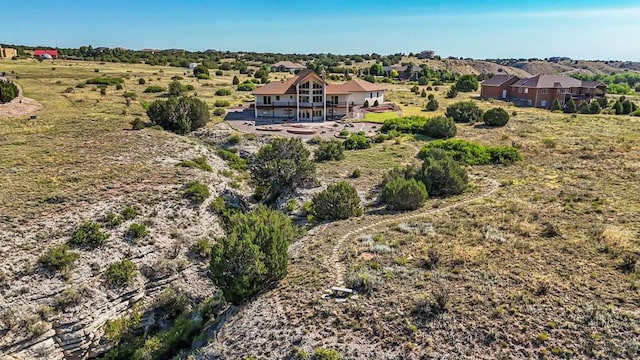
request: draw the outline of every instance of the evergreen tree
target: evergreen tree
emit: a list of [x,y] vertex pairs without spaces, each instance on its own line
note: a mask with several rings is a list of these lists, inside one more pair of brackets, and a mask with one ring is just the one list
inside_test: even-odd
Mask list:
[[576,113],[577,111],[577,107],[573,99],[571,97],[567,103],[566,103],[564,111],[566,113]]
[[434,99],[430,99],[427,104],[426,106],[426,110],[429,111],[436,111],[439,107],[438,101]]
[[617,101],[613,104],[612,108],[615,112],[616,115],[620,115],[623,114],[623,110],[624,111],[622,103],[620,101],[616,100]]
[[561,106],[559,101],[556,97],[552,103],[550,110],[553,111],[559,111],[561,110]]
[[589,113],[592,114],[599,114],[601,111],[602,110],[600,105],[598,101],[591,101],[589,105]]
[[232,81],[233,86],[234,85],[238,85],[240,83],[239,79],[237,75],[234,75],[234,77]]

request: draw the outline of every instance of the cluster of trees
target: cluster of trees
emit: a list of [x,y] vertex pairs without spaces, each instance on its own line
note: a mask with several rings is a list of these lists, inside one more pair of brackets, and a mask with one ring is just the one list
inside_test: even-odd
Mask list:
[[184,134],[193,131],[206,125],[210,118],[209,110],[206,103],[196,98],[184,96],[180,97],[171,96],[168,100],[157,100],[150,104],[147,110],[147,114],[153,123],[159,125],[164,129],[170,131],[180,134]]
[[451,118],[458,123],[472,123],[483,122],[489,126],[502,126],[506,125],[510,118],[508,112],[501,108],[493,108],[484,113],[473,101],[464,101],[452,104],[448,106],[445,112],[446,116]]
[[399,210],[413,210],[418,208],[427,200],[428,196],[443,197],[459,194],[465,191],[468,182],[468,178],[465,169],[442,149],[432,149],[421,158],[424,160],[421,166],[412,165],[402,168],[395,168],[386,175],[382,183],[382,200],[390,209]]
[[583,102],[578,106],[572,98],[566,103],[563,109],[558,99],[554,99],[552,104],[550,110],[556,112],[562,111],[565,113],[598,114],[604,111],[605,113],[619,115],[627,115],[631,114],[635,115],[638,109],[638,106],[624,96],[621,96],[620,98],[610,102],[604,98],[593,100],[589,102]]
[[580,80],[595,81],[600,81],[606,84],[608,87],[607,91],[612,94],[632,95],[635,92],[640,91],[640,74],[631,72],[625,72],[627,73],[611,74],[606,75],[604,74],[587,74],[577,73],[570,75],[573,77]]
[[19,91],[17,87],[13,82],[6,80],[2,80],[0,83],[0,103],[7,103],[13,100],[19,95]]

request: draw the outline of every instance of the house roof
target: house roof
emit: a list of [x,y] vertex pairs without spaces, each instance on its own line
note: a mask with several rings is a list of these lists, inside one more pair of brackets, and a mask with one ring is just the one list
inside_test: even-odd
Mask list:
[[482,86],[500,86],[504,84],[510,80],[519,80],[517,79],[519,78],[514,75],[497,75],[485,80],[482,82]]
[[361,79],[354,79],[346,83],[338,84],[328,84],[317,75],[313,70],[307,69],[303,70],[295,76],[282,81],[272,82],[260,87],[253,91],[253,95],[271,95],[294,94],[296,93],[296,85],[311,77],[317,80],[322,81],[326,84],[326,91],[327,95],[334,95],[347,94],[355,92],[384,91],[384,88],[380,86]]
[[45,54],[51,55],[52,56],[56,56],[58,55],[58,51],[54,49],[55,50],[49,50],[39,49],[35,49],[33,53],[34,56],[41,56]]
[[582,87],[585,88],[592,88],[603,87],[607,87],[607,85],[599,81],[582,81]]
[[362,79],[355,78],[346,83],[340,84],[329,84],[327,87],[327,94],[345,94],[355,92],[383,91],[385,89],[380,86]]
[[533,77],[519,80],[512,85],[514,87],[541,88],[561,88],[582,87],[582,81],[571,77],[566,76],[552,75],[538,75]]
[[290,69],[290,68],[297,69],[301,69],[305,67],[304,65],[297,63],[296,63],[289,61],[280,61],[270,66],[273,67],[284,67]]

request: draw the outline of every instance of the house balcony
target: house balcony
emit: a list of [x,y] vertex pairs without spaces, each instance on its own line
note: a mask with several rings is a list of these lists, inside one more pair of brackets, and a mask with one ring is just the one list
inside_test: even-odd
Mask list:
[[[275,101],[268,104],[262,103],[257,103],[256,106],[259,109],[284,108],[295,108],[299,106],[299,108],[323,108],[326,104],[323,102],[301,102],[297,104],[295,101]],[[327,108],[347,108],[347,102],[340,102],[334,103],[327,100],[326,105]],[[349,104],[349,107],[353,106],[353,104]]]

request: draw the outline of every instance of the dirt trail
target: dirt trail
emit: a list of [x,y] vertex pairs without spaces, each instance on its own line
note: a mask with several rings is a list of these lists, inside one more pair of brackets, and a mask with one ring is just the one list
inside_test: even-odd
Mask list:
[[[33,113],[42,109],[43,107],[40,103],[33,99],[29,98],[23,96],[23,91],[19,84],[14,82],[18,88],[20,94],[15,99],[8,103],[4,104],[0,104],[0,119],[14,118],[29,115]],[[0,77],[0,80],[9,80],[3,77]]]
[[395,222],[406,221],[450,210],[487,197],[494,193],[499,187],[499,183],[495,180],[489,178],[489,190],[479,195],[471,197],[443,207],[434,209],[424,212],[419,212],[408,214],[401,214],[401,216],[396,216],[368,225],[349,231],[337,240],[332,250],[328,266],[333,269],[335,286],[345,287],[344,276],[346,271],[345,264],[340,261],[341,248],[346,240],[368,230]]

